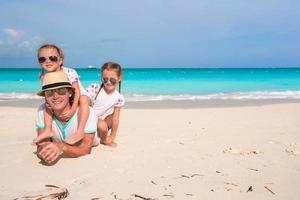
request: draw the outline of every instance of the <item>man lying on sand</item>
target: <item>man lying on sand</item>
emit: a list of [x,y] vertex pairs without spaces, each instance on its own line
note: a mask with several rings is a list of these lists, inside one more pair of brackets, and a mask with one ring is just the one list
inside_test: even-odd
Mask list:
[[[65,139],[69,136],[77,132],[78,124],[78,112],[80,112],[79,107],[73,116],[68,120],[61,119],[60,117],[64,112],[68,112],[71,108],[72,103],[71,100],[73,96],[73,92],[71,84],[68,82],[66,74],[62,72],[54,72],[52,73],[47,73],[43,80],[42,90],[37,94],[45,97],[45,101],[49,104],[53,112],[53,119],[52,126],[53,136],[47,140],[43,140],[37,144],[37,156],[48,164],[53,164],[57,162],[62,155],[68,157],[79,157],[90,153],[92,148],[100,143],[100,140],[96,133],[96,124],[97,120],[92,110],[90,110],[88,119],[84,129],[84,138],[76,144],[72,145],[65,143]],[[39,107],[36,120],[37,134],[41,133],[44,127],[44,116],[45,104]]]

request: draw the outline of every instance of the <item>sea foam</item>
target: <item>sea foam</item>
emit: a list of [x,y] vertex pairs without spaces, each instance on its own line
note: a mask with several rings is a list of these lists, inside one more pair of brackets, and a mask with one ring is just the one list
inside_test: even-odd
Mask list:
[[177,95],[143,95],[139,94],[125,95],[126,101],[130,102],[139,101],[155,101],[172,100],[176,101],[185,100],[253,100],[280,99],[300,99],[300,91],[271,91],[273,92],[267,91],[257,91],[255,92],[248,92],[226,93],[205,94],[197,95],[191,95],[187,94]]
[[[300,99],[300,91],[258,91],[254,92],[247,92],[225,93],[204,94],[196,95],[187,94],[175,95],[160,95],[138,94],[124,94],[126,102],[154,101],[158,101],[171,100],[175,101],[186,100],[242,100],[252,100],[283,99],[281,100],[288,99]],[[33,99],[38,99],[42,98],[32,93],[17,93],[0,93],[0,101],[10,100]]]

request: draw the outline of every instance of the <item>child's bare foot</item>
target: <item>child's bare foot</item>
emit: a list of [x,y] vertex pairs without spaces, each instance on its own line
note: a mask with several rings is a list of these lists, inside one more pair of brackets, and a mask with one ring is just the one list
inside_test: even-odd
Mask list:
[[108,138],[105,138],[107,139],[101,142],[103,144],[114,148],[117,147],[117,143],[113,142],[115,141],[110,140],[109,136]]
[[114,148],[118,147],[117,146],[117,143],[115,143],[114,141],[106,145]]
[[66,143],[72,145],[78,142],[83,139],[84,135],[84,133],[82,132],[76,132],[76,133],[71,135],[66,138]]
[[51,130],[45,130],[33,140],[32,143],[34,145],[38,144],[40,142],[45,139],[50,138],[52,137],[52,133]]

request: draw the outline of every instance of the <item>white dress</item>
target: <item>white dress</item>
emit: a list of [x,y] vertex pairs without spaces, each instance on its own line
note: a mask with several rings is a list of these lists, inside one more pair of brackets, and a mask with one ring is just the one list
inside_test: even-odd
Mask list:
[[63,72],[67,74],[68,80],[71,84],[74,82],[78,82],[79,87],[80,91],[80,95],[85,95],[89,96],[89,95],[85,89],[82,85],[80,81],[80,79],[77,73],[73,68],[63,67],[62,68]]
[[[116,90],[111,94],[107,94],[103,88],[100,91],[100,85],[95,83],[93,83],[85,90],[88,92],[91,102],[93,108],[95,113],[98,118],[102,118],[102,119],[112,112],[110,111],[115,107],[120,107],[124,106],[125,102],[124,96],[121,94]],[[97,95],[98,91],[99,93],[97,97]]]

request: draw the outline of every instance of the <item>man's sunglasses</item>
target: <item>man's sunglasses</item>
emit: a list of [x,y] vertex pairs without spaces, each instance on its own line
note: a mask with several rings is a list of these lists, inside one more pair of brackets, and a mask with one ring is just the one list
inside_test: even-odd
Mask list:
[[43,63],[48,59],[52,62],[57,62],[58,61],[58,57],[56,56],[50,56],[48,57],[39,57],[38,59],[39,63],[43,64],[41,63]]
[[46,97],[50,97],[54,95],[55,91],[58,95],[65,95],[67,92],[67,88],[57,88],[59,89],[47,90],[45,91],[45,95]]
[[107,83],[108,81],[113,85],[114,85],[119,81],[117,79],[113,78],[111,78],[103,77],[102,80],[103,83]]

